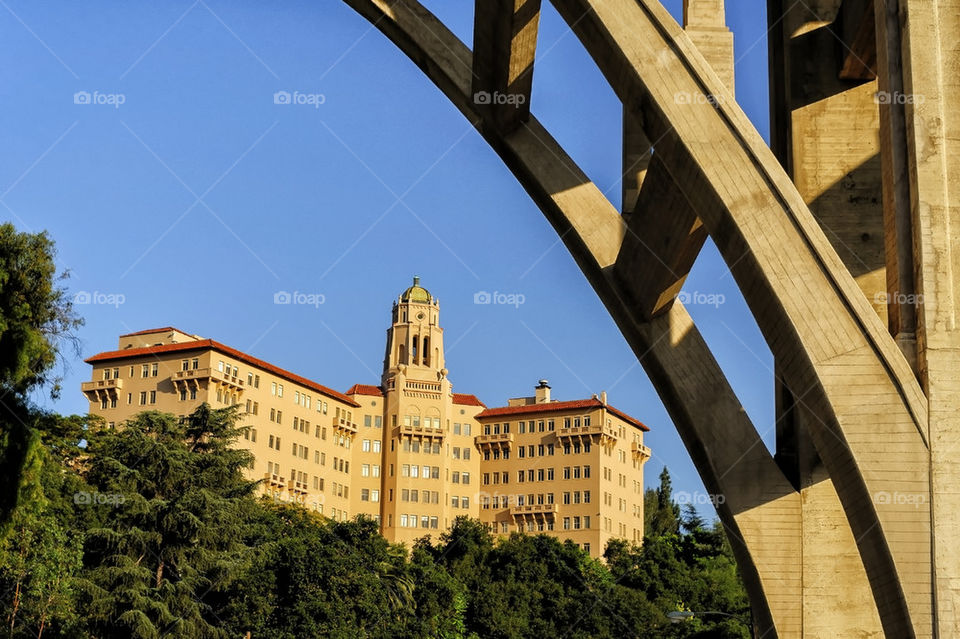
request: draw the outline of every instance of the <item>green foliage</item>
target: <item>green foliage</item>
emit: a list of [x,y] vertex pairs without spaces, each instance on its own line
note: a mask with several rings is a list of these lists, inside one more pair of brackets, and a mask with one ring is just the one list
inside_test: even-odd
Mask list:
[[86,502],[107,512],[102,526],[86,530],[82,603],[93,631],[98,637],[157,637],[169,632],[183,636],[228,637],[210,602],[226,588],[247,559],[248,550],[230,532],[244,524],[245,505],[256,485],[243,479],[242,469],[250,463],[250,453],[230,447],[238,435],[235,408],[212,410],[204,404],[182,425],[171,415],[154,412],[142,413],[118,430],[104,430],[87,440],[92,462],[86,477],[95,491]]
[[663,535],[677,533],[679,529],[680,515],[680,508],[672,499],[672,482],[668,470],[665,466],[659,477],[660,483],[658,489],[646,489],[644,497],[644,536],[649,537],[657,537]]
[[0,386],[19,395],[24,395],[32,388],[55,380],[50,377],[58,352],[57,340],[68,335],[83,323],[73,313],[72,304],[65,291],[56,284],[55,252],[52,240],[44,233],[33,234],[17,232],[11,223],[0,224]]
[[49,383],[51,395],[58,396],[60,380],[52,375],[59,350],[60,341],[70,337],[71,332],[83,322],[74,315],[71,301],[57,284],[53,242],[45,233],[33,234],[17,232],[11,223],[2,223],[0,227],[0,398],[0,486],[5,487],[0,492],[0,541],[10,530],[11,518],[23,492],[19,487],[36,445],[36,437],[29,425],[38,417],[27,401],[29,391]]
[[[708,528],[691,510],[662,525],[671,532],[646,539],[641,547],[617,539],[609,542],[603,562],[593,559],[573,544],[542,534],[493,538],[479,521],[461,517],[435,542],[423,537],[411,549],[385,541],[370,518],[338,523],[296,506],[254,497],[256,485],[243,478],[250,454],[231,446],[238,433],[235,409],[212,410],[204,404],[183,424],[171,415],[144,412],[118,429],[106,428],[100,420],[42,415],[33,422],[21,507],[0,555],[0,592],[12,593],[0,601],[10,637],[68,637],[269,637],[274,638],[333,637],[473,639],[560,636],[575,638],[614,637],[662,638],[747,637],[748,606],[726,538],[718,525]],[[700,617],[672,625],[665,614],[677,610],[726,612],[734,617]],[[669,474],[663,473],[661,488],[669,489]]]

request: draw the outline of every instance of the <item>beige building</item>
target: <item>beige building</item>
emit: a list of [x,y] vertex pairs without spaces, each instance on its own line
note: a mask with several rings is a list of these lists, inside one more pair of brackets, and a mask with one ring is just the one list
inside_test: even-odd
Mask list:
[[553,402],[547,382],[541,381],[533,397],[509,400],[506,407],[488,408],[473,395],[454,393],[445,366],[439,302],[416,280],[393,304],[380,386],[356,384],[344,394],[212,340],[167,327],[122,335],[117,350],[100,353],[85,360],[93,366],[93,380],[82,385],[91,410],[114,426],[144,410],[157,410],[185,417],[204,401],[215,407],[239,405],[246,431],[239,445],[255,454],[249,477],[262,481],[263,493],[278,500],[295,502],[340,521],[361,514],[377,519],[387,540],[409,543],[424,535],[441,533],[461,514],[483,520],[494,532],[545,532],[574,542],[598,556],[611,536],[641,541],[643,528],[643,463],[650,455],[642,440],[645,425],[607,404],[605,394],[585,400]]

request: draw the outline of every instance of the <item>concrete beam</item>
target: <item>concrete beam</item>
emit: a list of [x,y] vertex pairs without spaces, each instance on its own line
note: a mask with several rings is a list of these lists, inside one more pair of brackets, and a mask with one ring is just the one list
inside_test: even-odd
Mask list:
[[540,0],[476,0],[474,24],[474,44],[472,92],[478,111],[503,134],[510,133],[529,119],[532,84],[540,9]]
[[845,0],[841,8],[841,38],[844,50],[844,61],[839,77],[845,80],[858,80],[869,81],[877,78],[877,33],[873,0]]
[[668,310],[679,292],[707,237],[706,231],[682,190],[676,183],[659,157],[654,154],[642,185],[637,203],[633,212],[627,219],[627,231],[620,249],[614,271],[614,277],[628,294],[638,317],[648,320]]

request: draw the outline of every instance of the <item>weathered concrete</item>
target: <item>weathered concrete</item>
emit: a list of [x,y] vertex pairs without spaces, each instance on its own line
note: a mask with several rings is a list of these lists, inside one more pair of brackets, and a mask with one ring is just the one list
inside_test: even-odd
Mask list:
[[[506,127],[472,101],[472,53],[414,0],[346,0],[396,43],[473,122],[542,209],[613,316],[662,396],[709,490],[726,494],[719,513],[733,541],[764,636],[845,636],[855,630],[895,637],[952,636],[956,623],[960,478],[948,461],[958,447],[959,351],[955,325],[957,253],[950,248],[950,222],[957,218],[957,197],[948,186],[958,180],[958,117],[946,107],[960,96],[957,52],[950,48],[960,32],[960,0],[902,0],[896,17],[877,6],[877,76],[881,85],[900,75],[906,90],[924,90],[930,102],[905,107],[902,128],[875,114],[866,109],[866,85],[832,93],[818,111],[785,106],[776,127],[825,119],[841,127],[844,108],[864,120],[854,124],[876,136],[858,147],[850,139],[809,141],[782,156],[797,185],[756,133],[707,57],[721,65],[725,58],[704,44],[706,56],[655,0],[554,0],[625,105],[625,169],[642,165],[624,180],[623,218],[532,116]],[[798,413],[775,462],[767,453],[681,305],[650,299],[631,252],[673,247],[661,237],[639,237],[636,230],[657,235],[671,226],[635,222],[632,194],[665,189],[670,183],[649,181],[657,172],[668,175],[727,261],[776,359],[784,400]],[[864,219],[877,226],[879,204],[823,197],[832,171],[876,176],[875,166],[897,166],[909,166],[912,241],[918,293],[929,294],[916,306],[920,380],[865,294],[886,288],[891,276],[879,276],[866,257],[889,272],[891,263],[876,256],[897,253],[896,278],[903,277],[903,238],[885,238],[886,252],[858,247],[845,256],[824,230],[830,218],[848,236],[858,228],[843,215],[846,204],[864,204]],[[720,0],[690,1],[687,24],[695,31],[699,9],[716,19]],[[802,551],[836,564],[835,581],[812,571],[816,558],[797,559]],[[889,203],[896,225],[880,214],[879,228],[889,235],[905,228],[898,205]],[[654,167],[638,162],[647,139],[655,141]],[[533,59],[529,37],[524,47],[498,59]],[[837,6],[835,0],[807,2],[817,15]],[[849,272],[855,258],[868,263],[860,280]],[[884,171],[883,194],[903,188]],[[805,135],[820,138],[831,130],[804,124]],[[860,22],[851,41],[868,51]],[[816,24],[789,33],[795,39],[816,31]],[[830,596],[838,599],[829,610],[815,607]],[[824,162],[840,143],[836,167]],[[856,611],[855,620],[839,618],[847,606]],[[782,47],[773,64],[790,62]],[[853,70],[841,56],[835,70]],[[780,130],[774,139],[796,139]]]

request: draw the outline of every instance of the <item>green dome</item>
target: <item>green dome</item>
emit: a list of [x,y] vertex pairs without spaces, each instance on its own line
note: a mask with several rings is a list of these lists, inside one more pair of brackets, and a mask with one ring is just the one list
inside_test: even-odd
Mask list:
[[419,276],[414,276],[413,281],[413,286],[409,287],[401,294],[400,299],[405,302],[408,301],[414,302],[429,303],[431,299],[430,293],[424,288],[420,286],[420,280]]

